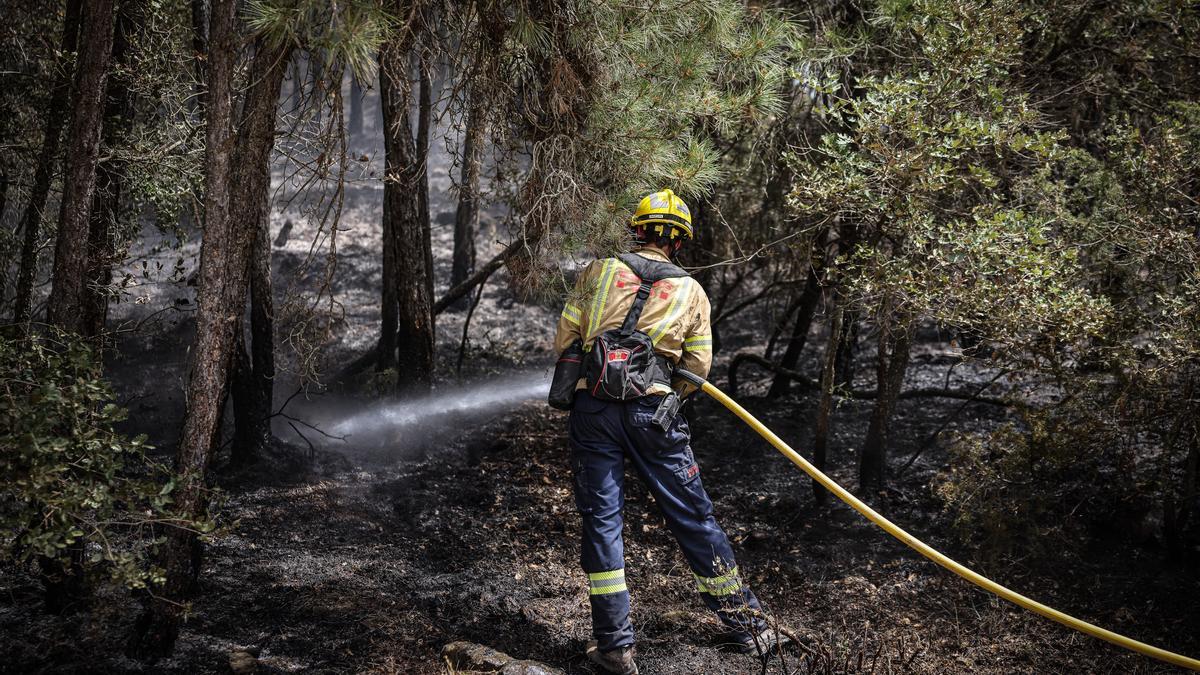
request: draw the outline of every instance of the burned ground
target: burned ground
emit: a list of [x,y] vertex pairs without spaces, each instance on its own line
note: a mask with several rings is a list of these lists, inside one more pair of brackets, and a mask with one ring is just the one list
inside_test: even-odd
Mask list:
[[[120,639],[137,609],[127,596],[119,595],[66,619],[31,613],[39,587],[27,576],[4,575],[0,622],[7,637],[1,656],[6,671],[114,671],[225,672],[231,652],[249,647],[265,672],[442,672],[437,652],[448,642],[467,639],[579,673],[591,672],[580,654],[590,632],[586,588],[577,567],[579,523],[573,511],[563,417],[535,401],[484,420],[419,459],[385,462],[323,452],[312,462],[299,447],[281,447],[269,466],[223,477],[228,499],[222,511],[227,530],[208,545],[197,599],[175,658],[149,666],[123,659]],[[805,648],[785,655],[792,672],[1166,672],[1165,667],[1057,626],[989,596],[910,552],[842,505],[814,506],[809,480],[708,400],[691,409],[696,451],[719,516],[735,544],[741,567],[768,609],[802,638]],[[1171,569],[1154,550],[1106,550],[1086,559],[1029,560],[981,568],[1012,587],[1113,629],[1186,652],[1197,650],[1196,570]],[[701,610],[689,572],[645,489],[631,479],[626,509],[626,555],[643,673],[746,673],[760,670],[755,658],[721,652],[711,644],[718,624]],[[968,563],[972,555],[941,535],[946,525],[929,487],[937,450],[918,461],[877,506],[893,519]],[[798,447],[804,447],[813,403],[804,398],[772,403],[750,398],[752,409]],[[939,407],[907,400],[898,415],[896,456],[905,457],[938,421]],[[867,406],[849,403],[839,409],[833,476],[849,482],[853,444],[866,420]],[[985,420],[997,413],[977,404],[976,417]],[[778,661],[768,664],[768,672],[784,672]]]

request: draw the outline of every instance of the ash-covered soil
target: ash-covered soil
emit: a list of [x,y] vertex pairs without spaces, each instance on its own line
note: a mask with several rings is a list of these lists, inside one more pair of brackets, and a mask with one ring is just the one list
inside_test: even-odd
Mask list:
[[[437,653],[448,641],[469,640],[578,673],[593,673],[581,655],[590,630],[586,585],[577,565],[579,526],[571,498],[563,417],[534,401],[450,438],[425,459],[370,465],[323,452],[317,462],[298,461],[295,448],[244,474],[223,476],[229,497],[222,513],[230,529],[208,545],[198,596],[175,657],[148,667],[122,658],[120,639],[137,606],[119,595],[65,620],[35,613],[37,586],[28,576],[4,576],[0,616],[6,638],[0,658],[9,672],[228,672],[230,654],[245,648],[256,654],[262,672],[444,672]],[[708,400],[691,410],[696,451],[719,517],[736,545],[743,571],[768,609],[802,638],[804,646],[767,665],[772,672],[863,672],[1102,673],[1169,672],[1169,668],[1079,635],[989,596],[910,552],[840,504],[815,507],[807,479]],[[1196,572],[1164,568],[1157,553],[1108,549],[1089,560],[1039,560],[982,568],[1018,590],[1119,631],[1188,653],[1197,651]],[[631,479],[626,507],[626,557],[643,673],[751,673],[761,669],[756,658],[718,651],[711,642],[718,625],[699,605],[688,569],[647,492]],[[877,507],[910,530],[966,561],[972,558],[942,537],[938,505],[929,497],[930,466],[922,460]],[[805,444],[811,401],[750,402],[752,408],[800,448]],[[867,408],[848,405],[839,410],[834,476],[848,482],[854,462],[848,448],[861,432]],[[921,438],[933,422],[926,403],[902,402],[896,434],[900,439]]]

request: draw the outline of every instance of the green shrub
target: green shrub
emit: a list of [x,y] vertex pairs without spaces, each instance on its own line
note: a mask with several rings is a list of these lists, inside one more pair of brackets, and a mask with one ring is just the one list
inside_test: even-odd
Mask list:
[[114,582],[136,589],[161,580],[161,572],[151,564],[149,554],[167,526],[209,527],[180,520],[172,512],[173,480],[163,467],[147,459],[145,437],[126,438],[113,429],[127,413],[113,402],[113,391],[101,377],[96,355],[87,344],[73,337],[54,334],[25,340],[0,336],[0,471],[5,478],[0,490],[0,561],[13,565],[36,559],[43,567],[73,574],[100,572]]

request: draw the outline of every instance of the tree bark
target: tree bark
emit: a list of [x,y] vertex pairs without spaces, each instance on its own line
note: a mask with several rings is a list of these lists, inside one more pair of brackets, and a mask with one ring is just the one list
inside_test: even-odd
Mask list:
[[206,73],[209,48],[209,9],[207,0],[190,0],[192,36],[192,67],[196,85],[194,111],[203,113],[207,96],[207,89],[204,84],[206,80]]
[[907,368],[909,357],[910,339],[907,326],[897,319],[885,318],[879,337],[879,350],[876,366],[876,374],[878,395],[873,409],[864,443],[860,465],[859,480],[861,490],[883,488],[886,478],[886,462],[889,437],[889,427]]
[[250,296],[249,351],[242,330],[236,333],[239,350],[234,371],[235,382],[231,389],[234,404],[235,428],[232,449],[232,462],[237,465],[247,465],[261,457],[271,440],[270,416],[272,412],[274,379],[275,375],[273,305],[273,288],[271,274],[271,250],[269,238],[269,186],[263,193],[255,224],[255,239],[252,245],[249,275]]
[[[250,253],[257,230],[254,225],[269,183],[269,160],[274,141],[277,102],[291,46],[268,47],[260,40],[256,46],[236,137],[232,127],[232,86],[235,55],[234,0],[214,0],[211,13],[206,160],[205,230],[202,244],[195,342],[192,351],[185,417],[176,462],[176,508],[187,517],[203,517],[209,498],[205,483],[226,389],[235,328],[245,305]],[[170,653],[177,637],[183,606],[199,569],[198,542],[194,533],[181,529],[170,530],[161,552],[166,581],[150,603],[149,611],[139,623],[140,638],[134,650],[143,655]]]
[[[7,205],[7,197],[11,182],[8,171],[0,167],[0,222],[2,222]],[[1,301],[4,293],[0,293],[0,299]]]
[[116,75],[110,78],[104,114],[102,144],[111,158],[97,163],[96,184],[91,210],[88,239],[88,272],[83,305],[83,333],[94,338],[104,331],[108,312],[111,271],[116,248],[113,239],[120,212],[120,204],[125,182],[125,161],[115,156],[114,149],[118,148],[132,129],[135,102],[126,71],[130,63],[130,38],[143,22],[146,0],[125,0],[117,11],[112,50],[112,61]]
[[434,290],[434,271],[432,253],[432,221],[430,215],[428,180],[428,161],[429,143],[432,113],[432,86],[429,71],[427,55],[422,48],[418,60],[418,74],[419,86],[417,128],[416,135],[416,189],[419,200],[419,216],[422,227],[423,245],[426,262],[425,282],[427,287],[427,297],[432,301]]
[[1186,532],[1192,517],[1196,515],[1195,511],[1198,492],[1200,492],[1200,447],[1200,434],[1194,427],[1188,455],[1185,461],[1184,474],[1180,491],[1181,497],[1181,507],[1176,516],[1175,523],[1181,536]]
[[290,99],[292,112],[299,110],[303,103],[304,91],[304,62],[305,58],[302,52],[297,52],[290,65],[291,93]]
[[[804,288],[799,299],[799,307],[791,338],[780,363],[781,367],[791,370],[795,370],[804,347],[820,296],[820,283],[815,270],[810,265]],[[768,392],[768,398],[776,398],[789,394],[791,379],[785,374],[779,371],[776,375]]]
[[63,329],[77,333],[83,330],[83,307],[88,266],[88,238],[91,204],[96,183],[96,174],[103,118],[104,101],[113,42],[113,0],[93,0],[85,4],[73,95],[69,142],[53,267],[52,283],[47,316],[48,322]]
[[325,73],[327,64],[324,51],[321,49],[309,50],[308,72],[307,74],[312,88],[313,118],[319,130],[324,120],[324,110],[327,102],[325,92]]
[[348,126],[348,134],[351,147],[359,142],[363,133],[363,89],[357,76],[352,72],[350,76],[350,108]]
[[[219,421],[230,339],[226,338],[237,318],[224,301],[227,286],[233,285],[236,267],[229,259],[236,256],[236,237],[229,221],[231,177],[234,160],[234,135],[232,129],[232,91],[235,60],[234,10],[235,0],[213,0],[209,29],[211,56],[207,64],[205,162],[205,216],[199,276],[197,327],[187,392],[187,408],[175,466],[179,482],[176,491],[176,506],[183,514],[202,514],[207,506],[205,482],[212,443]],[[182,530],[170,529],[160,554],[166,577],[164,585],[151,599],[147,611],[139,619],[132,651],[139,656],[169,655],[173,650],[183,612],[182,604],[189,596],[195,573],[192,563],[198,543],[193,535]]]
[[[830,292],[830,306],[829,337],[825,350],[820,384],[821,392],[814,429],[814,450],[813,463],[820,471],[825,471],[827,465],[828,443],[832,415],[838,345],[843,317],[843,309],[839,306],[833,292]],[[813,480],[812,488],[815,501],[819,504],[824,504],[828,497],[828,491],[817,482]]]
[[856,359],[858,348],[859,328],[857,312],[851,310],[846,313],[842,323],[842,333],[838,343],[836,374],[838,386],[852,387],[856,372]]
[[[17,278],[13,314],[14,323],[25,325],[29,322],[32,306],[32,291],[37,265],[37,245],[42,220],[52,181],[70,95],[72,78],[71,71],[62,63],[46,109],[43,141],[35,171],[29,201],[21,219],[22,243]],[[81,14],[81,0],[67,0],[61,45],[64,61],[69,61],[69,55],[76,50]]]
[[409,106],[408,57],[405,44],[389,41],[380,50],[380,85],[384,127],[386,179],[384,189],[383,223],[384,237],[383,301],[379,361],[380,368],[395,364],[397,371],[397,391],[424,390],[431,384],[434,361],[434,329],[432,307],[432,287],[427,218],[422,218],[423,200],[421,195],[425,180],[424,158],[419,151],[418,138],[413,137]]
[[[0,165],[0,223],[4,223],[4,217],[7,207],[7,199],[11,182],[10,176],[6,167]],[[11,261],[6,260],[4,265],[0,269],[0,311],[2,311],[4,301],[8,288],[8,268]],[[18,231],[15,228],[10,235],[15,240]]]
[[483,115],[474,96],[472,96],[467,115],[463,144],[461,174],[454,232],[452,266],[450,286],[454,287],[468,278],[473,271],[476,257],[475,238],[479,220],[478,189],[482,147]]

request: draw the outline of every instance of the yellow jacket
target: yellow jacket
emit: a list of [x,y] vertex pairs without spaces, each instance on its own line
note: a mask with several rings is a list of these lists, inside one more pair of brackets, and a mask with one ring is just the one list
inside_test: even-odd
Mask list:
[[[655,283],[637,324],[637,329],[650,336],[655,346],[655,352],[667,357],[684,369],[706,378],[713,359],[709,299],[700,284],[690,277],[662,279]],[[619,328],[633,303],[640,281],[630,268],[617,258],[606,258],[591,262],[580,276],[562,311],[558,324],[554,347],[556,354],[562,353],[575,339],[581,339],[585,350],[589,350],[595,337],[607,330]],[[668,258],[654,248],[644,247],[634,252],[649,259],[669,262]],[[686,394],[695,388],[679,379],[673,386]],[[664,387],[651,388],[651,393],[667,393]],[[587,386],[582,379],[578,387]]]

